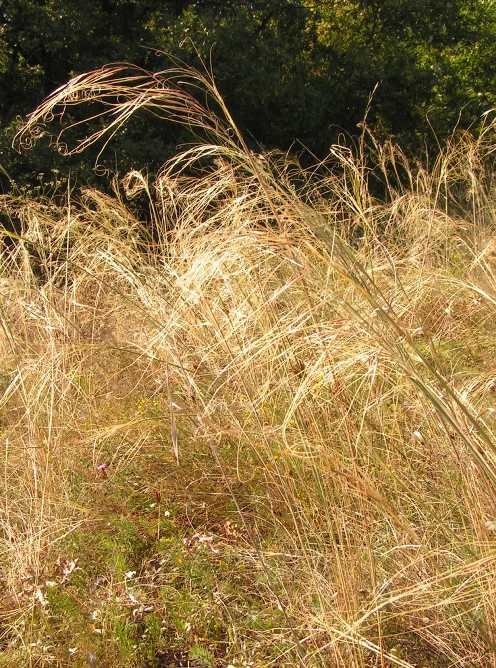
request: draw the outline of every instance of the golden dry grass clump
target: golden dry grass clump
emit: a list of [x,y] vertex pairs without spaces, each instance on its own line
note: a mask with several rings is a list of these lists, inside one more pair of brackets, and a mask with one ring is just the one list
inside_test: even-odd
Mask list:
[[[231,553],[253,573],[240,584],[241,596],[282,614],[276,625],[249,632],[238,628],[237,613],[217,582],[217,595],[230,612],[229,635],[209,646],[206,665],[234,665],[241,654],[254,666],[496,666],[496,318],[495,193],[487,163],[491,154],[491,127],[475,141],[462,136],[447,147],[430,170],[412,166],[395,146],[369,143],[377,158],[373,170],[361,151],[335,146],[315,177],[279,155],[258,156],[248,150],[210,80],[190,72],[151,75],[117,66],[79,77],[60,90],[31,116],[26,132],[62,105],[94,102],[111,115],[110,132],[141,106],[208,131],[212,140],[188,149],[168,163],[152,185],[139,172],[128,175],[115,197],[90,190],[68,205],[3,197],[2,207],[18,216],[22,226],[16,244],[3,252],[1,286],[1,435],[3,458],[0,549],[5,652],[17,652],[24,645],[30,661],[49,661],[41,646],[29,640],[50,616],[54,563],[65,563],[70,535],[105,532],[109,515],[127,516],[126,481],[175,509],[186,541],[210,543],[212,555]],[[222,121],[197,103],[179,77],[207,89],[226,116]],[[142,193],[149,197],[153,230],[129,211],[124,199]],[[123,586],[116,576],[104,580],[105,600]],[[133,653],[113,659],[112,665],[142,665]],[[72,665],[60,647],[48,653],[57,665]],[[153,598],[163,585],[151,585],[140,593]],[[375,180],[384,186],[380,201],[371,194]],[[95,581],[107,571],[95,558]],[[149,577],[142,557],[143,583]],[[157,546],[164,530],[157,524]]]

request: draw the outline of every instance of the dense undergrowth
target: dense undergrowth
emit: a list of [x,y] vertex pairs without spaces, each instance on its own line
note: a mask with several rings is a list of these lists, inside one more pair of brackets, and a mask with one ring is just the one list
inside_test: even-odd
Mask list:
[[[226,110],[222,121],[188,95],[187,81],[217,95],[212,82],[190,72],[127,76],[118,68],[107,68],[70,82],[29,118],[27,132],[63,104],[99,102],[110,112],[110,132],[142,105],[208,132],[210,140],[189,148],[165,166],[155,184],[136,173],[128,175],[112,197],[91,190],[65,204],[4,196],[2,206],[22,227],[3,250],[0,288],[1,404],[1,644],[0,666],[233,666],[440,667],[496,665],[496,268],[495,192],[490,167],[492,132],[490,125],[477,140],[462,135],[449,144],[429,170],[411,166],[396,146],[376,146],[369,135],[356,150],[337,145],[315,175],[276,155],[259,156],[247,151]],[[154,225],[136,219],[125,202],[139,193],[148,197]],[[364,144],[376,152],[376,168],[365,167]],[[378,178],[386,188],[381,202],[370,194]]]

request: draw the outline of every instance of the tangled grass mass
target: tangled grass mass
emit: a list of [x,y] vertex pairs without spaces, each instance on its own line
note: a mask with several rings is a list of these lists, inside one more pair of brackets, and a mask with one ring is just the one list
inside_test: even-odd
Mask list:
[[[362,143],[332,146],[328,160],[310,171],[287,155],[252,153],[237,129],[210,77],[184,69],[152,74],[120,64],[77,77],[53,94],[29,118],[19,140],[28,144],[71,104],[89,110],[92,132],[80,120],[81,138],[71,148],[60,134],[56,141],[64,152],[76,152],[98,140],[104,145],[138,108],[190,126],[203,137],[168,162],[153,183],[139,172],[128,174],[111,195],[89,190],[65,203],[4,195],[0,205],[22,226],[2,251],[0,293],[1,398],[0,617],[2,651],[0,666],[118,666],[432,668],[496,666],[496,194],[493,168],[494,130],[489,118],[480,136],[456,135],[430,166],[414,165],[392,143],[378,144],[364,126]],[[152,221],[137,220],[128,200],[146,197]]]

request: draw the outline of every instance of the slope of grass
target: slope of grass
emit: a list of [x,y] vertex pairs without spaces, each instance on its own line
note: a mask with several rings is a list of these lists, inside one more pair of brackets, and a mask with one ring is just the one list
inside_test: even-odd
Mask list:
[[[123,666],[381,666],[437,668],[496,665],[496,444],[495,189],[484,163],[491,150],[491,128],[476,141],[463,137],[449,145],[429,171],[411,167],[395,146],[376,146],[377,170],[366,170],[362,150],[336,146],[318,178],[279,156],[257,156],[247,150],[226,111],[225,123],[191,100],[177,82],[173,97],[152,79],[124,81],[121,71],[108,69],[70,83],[30,118],[33,124],[60,105],[98,97],[111,108],[116,126],[136,105],[160,103],[162,109],[213,133],[213,141],[187,150],[168,164],[154,185],[138,173],[129,174],[115,198],[92,191],[64,206],[48,201],[4,198],[1,205],[22,221],[18,239],[2,253],[0,346],[2,351],[0,421],[2,450],[0,562],[2,665]],[[131,215],[124,198],[148,192],[154,230]],[[378,174],[386,185],[384,199],[375,200],[369,189]],[[199,80],[215,96],[212,82]]]

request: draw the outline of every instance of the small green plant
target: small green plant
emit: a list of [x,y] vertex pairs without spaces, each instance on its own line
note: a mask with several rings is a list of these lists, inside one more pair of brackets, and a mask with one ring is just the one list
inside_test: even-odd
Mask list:
[[206,648],[199,645],[193,645],[189,651],[189,658],[193,664],[199,668],[213,668],[215,665],[215,660],[213,654]]

